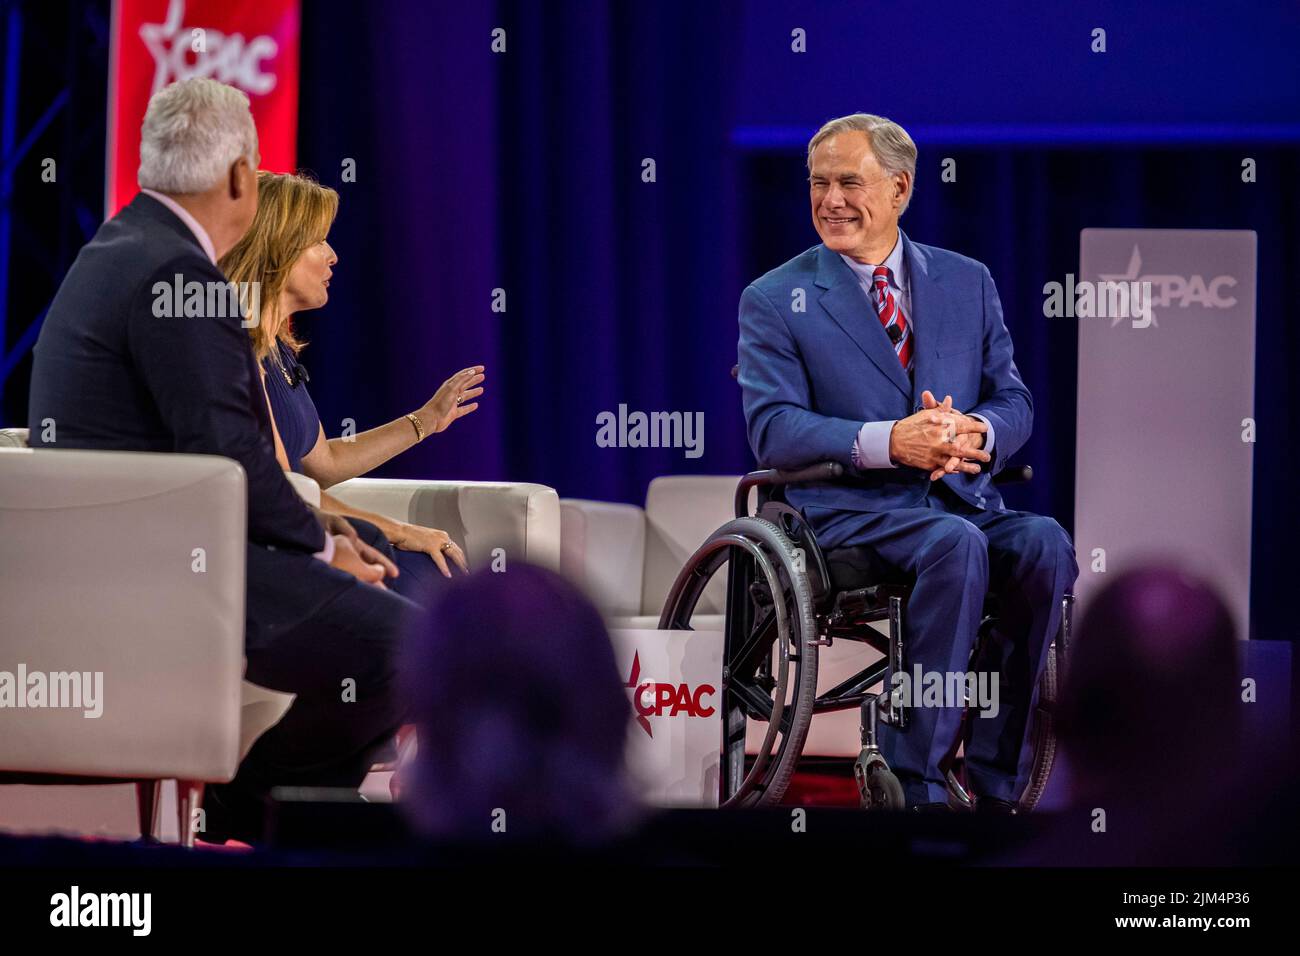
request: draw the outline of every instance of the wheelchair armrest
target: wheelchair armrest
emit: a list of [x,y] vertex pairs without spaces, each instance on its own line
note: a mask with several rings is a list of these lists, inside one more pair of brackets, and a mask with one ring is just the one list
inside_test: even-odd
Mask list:
[[[839,462],[823,461],[803,468],[790,470],[764,469],[745,474],[738,485],[735,498],[735,517],[748,516],[748,500],[750,490],[755,487],[774,487],[808,482],[833,480],[843,477],[845,469]],[[992,478],[993,484],[1000,486],[1030,482],[1033,477],[1032,465],[1007,466]]]
[[750,490],[755,487],[771,487],[815,481],[833,480],[843,476],[844,468],[839,462],[825,461],[803,468],[790,470],[766,469],[750,472],[743,477],[738,485],[735,500],[735,517],[745,517],[748,513],[748,499]]
[[1033,468],[1027,464],[1020,466],[1010,466],[993,476],[992,483],[999,486],[1005,485],[1030,482],[1033,477]]

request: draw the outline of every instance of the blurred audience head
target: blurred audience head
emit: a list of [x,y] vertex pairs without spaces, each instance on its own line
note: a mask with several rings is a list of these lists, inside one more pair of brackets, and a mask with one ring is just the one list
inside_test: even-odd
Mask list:
[[219,257],[241,237],[253,220],[257,202],[255,175],[260,159],[257,134],[245,93],[211,79],[193,78],[172,83],[151,96],[142,126],[138,182],[141,187],[199,204]]
[[1150,802],[1152,811],[1168,812],[1168,805],[1155,806],[1159,794],[1185,791],[1190,804],[1192,791],[1213,785],[1214,773],[1232,774],[1231,763],[1239,749],[1241,727],[1239,669],[1233,620],[1227,607],[1210,584],[1172,567],[1155,567],[1124,573],[1101,591],[1087,609],[1070,650],[1059,716],[1061,742],[1067,754],[1076,801]]
[[456,580],[438,597],[405,656],[403,674],[418,731],[418,754],[403,785],[403,799],[415,827],[438,840],[469,841],[494,838],[494,823],[514,835],[591,845],[617,835],[634,821],[636,808],[627,786],[623,751],[631,711],[606,630],[597,609],[572,585],[552,571],[516,563],[503,573],[484,569]]
[[296,352],[301,348],[289,320],[293,312],[321,307],[328,301],[328,284],[336,257],[326,238],[338,212],[339,193],[306,176],[262,171],[258,173],[258,207],[252,225],[232,250],[221,259],[220,265],[229,280],[243,288],[258,289],[259,320],[249,328],[258,359],[276,355],[275,346],[277,338]]

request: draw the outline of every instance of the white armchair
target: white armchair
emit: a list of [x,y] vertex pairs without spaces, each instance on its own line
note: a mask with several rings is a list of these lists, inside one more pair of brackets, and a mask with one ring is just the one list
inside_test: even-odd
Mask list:
[[[4,701],[4,673],[103,673],[103,714],[87,718],[77,709],[0,707],[0,784],[0,822],[0,828],[33,831],[56,829],[121,837],[135,835],[124,815],[121,784],[134,783],[139,833],[159,833],[160,781],[178,780],[176,835],[186,844],[193,839],[190,817],[205,782],[227,782],[257,738],[281,719],[294,698],[243,681],[246,498],[244,470],[232,460],[206,456],[28,449],[25,430],[0,430],[0,702]],[[555,491],[535,483],[356,480],[331,489],[344,501],[403,520],[440,527],[465,544],[471,567],[489,565],[496,556],[559,568],[560,509]],[[319,489],[310,478],[291,475],[294,486],[308,502],[319,503]],[[97,787],[55,785],[97,783],[114,786],[115,804]]]
[[[561,499],[561,565],[563,573],[588,593],[612,627],[654,628],[677,572],[711,532],[733,517],[734,492],[739,479],[731,476],[672,476],[653,479],[647,490],[645,507],[577,499]],[[693,622],[695,629],[722,630],[726,582],[716,577],[700,600]]]
[[[243,682],[245,518],[245,476],[235,461],[207,456],[28,449],[20,445],[25,435],[15,430],[5,433],[0,452],[0,765],[6,782],[121,781],[136,783],[140,831],[156,834],[161,780],[178,781],[176,834],[184,844],[192,841],[191,815],[205,782],[229,781],[253,741],[281,718],[294,698]],[[31,808],[9,803],[17,796],[45,803],[45,791],[6,787],[0,802],[0,827],[30,817]],[[119,829],[97,816],[90,832]],[[100,716],[86,716],[86,696],[93,696]],[[48,698],[43,702],[35,695],[48,676]],[[17,686],[20,669],[37,685]],[[50,707],[80,698],[82,706]],[[64,693],[54,701],[56,680]],[[3,691],[8,675],[12,697]]]
[[494,561],[523,561],[559,571],[561,522],[557,491],[541,484],[517,482],[464,481],[436,481],[356,478],[329,488],[330,494],[352,506],[422,526],[440,528],[463,545],[471,569],[492,566]]

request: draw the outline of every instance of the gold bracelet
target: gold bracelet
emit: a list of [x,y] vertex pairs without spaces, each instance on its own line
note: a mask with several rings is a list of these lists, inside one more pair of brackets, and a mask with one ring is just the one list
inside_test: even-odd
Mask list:
[[415,430],[417,437],[417,443],[423,440],[425,436],[424,428],[417,416],[413,413],[408,413],[405,417],[411,422]]

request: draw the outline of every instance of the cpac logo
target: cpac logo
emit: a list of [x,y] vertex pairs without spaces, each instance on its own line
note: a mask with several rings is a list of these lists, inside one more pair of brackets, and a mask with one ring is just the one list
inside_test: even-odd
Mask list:
[[693,693],[686,683],[674,684],[640,680],[639,652],[634,654],[630,675],[625,687],[632,691],[632,702],[637,715],[637,721],[648,736],[653,737],[649,719],[653,716],[677,716],[683,713],[690,717],[709,717],[715,712],[713,706],[704,704],[704,697],[716,694],[716,688],[707,684],[700,684]]
[[[1222,289],[1235,287],[1238,281],[1230,275],[1219,275],[1207,282],[1204,277],[1198,274],[1188,277],[1173,275],[1141,274],[1142,260],[1138,245],[1134,245],[1126,274],[1100,274],[1102,282],[1135,281],[1151,283],[1152,293],[1148,308],[1155,306],[1163,308],[1175,303],[1184,308],[1195,303],[1208,308],[1230,308],[1236,305],[1237,298],[1223,295]],[[1112,317],[1112,327],[1118,324],[1122,317]]]
[[[262,70],[262,62],[274,58],[278,51],[278,45],[272,36],[262,35],[247,41],[241,33],[227,34],[211,28],[183,28],[184,0],[171,0],[165,22],[161,24],[142,24],[138,32],[154,59],[156,66],[151,96],[172,81],[198,77],[214,78],[220,82],[232,85],[250,94],[263,95],[275,88],[276,74]],[[196,58],[193,64],[186,61],[191,52]]]

